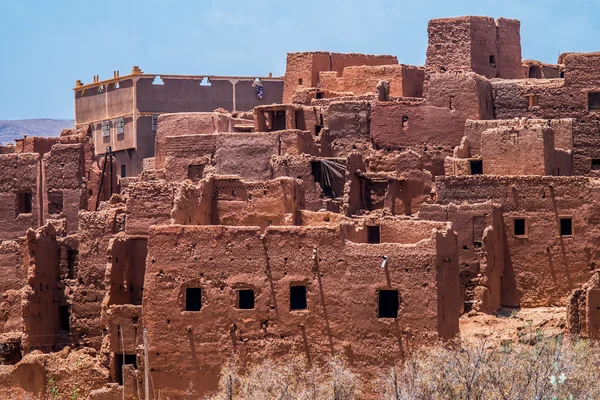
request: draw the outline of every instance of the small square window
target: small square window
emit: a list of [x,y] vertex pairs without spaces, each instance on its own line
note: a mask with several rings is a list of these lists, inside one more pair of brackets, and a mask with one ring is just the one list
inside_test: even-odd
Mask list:
[[591,170],[600,170],[600,159],[592,159],[591,162]]
[[525,236],[526,234],[526,220],[523,218],[516,218],[513,220],[514,228],[514,235],[517,236]]
[[127,175],[126,165],[121,165],[121,178],[125,178]]
[[398,316],[399,301],[398,290],[379,290],[379,297],[378,318],[397,318]]
[[483,174],[483,164],[482,160],[470,160],[470,165],[471,175],[479,175]]
[[250,289],[243,289],[237,291],[237,301],[238,309],[254,309],[254,290]]
[[303,80],[304,79],[300,78],[298,80],[298,85],[303,85]]
[[572,218],[570,217],[561,217],[560,220],[560,227],[559,225],[560,231],[560,235],[563,236],[571,236],[573,235],[572,222]]
[[17,199],[16,197],[17,205],[17,215],[22,214],[28,214],[32,212],[32,193],[30,192],[20,192],[22,193],[17,193]]
[[491,68],[496,68],[495,57],[494,55],[490,55],[489,58],[489,64]]
[[188,165],[188,179],[189,179],[195,182],[201,180],[203,172],[205,165],[203,164],[199,165]]
[[408,128],[408,124],[409,118],[408,116],[403,116],[401,122],[401,127],[404,128]]
[[307,295],[306,286],[290,286],[290,310],[294,311],[295,310],[307,310]]
[[588,92],[588,110],[591,111],[600,111],[600,92]]
[[371,244],[379,244],[380,242],[380,226],[376,225],[371,225],[373,226],[367,226],[367,242]]
[[201,288],[186,288],[185,299],[185,311],[200,311],[202,307],[202,292]]

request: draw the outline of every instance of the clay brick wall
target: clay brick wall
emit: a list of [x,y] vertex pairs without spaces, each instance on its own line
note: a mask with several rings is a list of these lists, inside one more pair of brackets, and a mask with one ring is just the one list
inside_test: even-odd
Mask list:
[[522,77],[521,62],[520,29],[520,21],[501,18],[497,21],[489,17],[468,17],[435,19],[430,21],[428,27],[429,40],[427,50],[426,66],[427,73],[451,71],[472,71],[490,78],[498,78],[513,79]]
[[229,131],[229,120],[227,115],[214,112],[204,112],[200,113],[187,113],[165,114],[160,115],[158,121],[158,129],[156,133],[155,151],[154,156],[156,169],[164,168],[165,164],[166,148],[166,136],[173,136],[209,134]]
[[251,182],[222,178],[217,178],[214,185],[214,194],[203,194],[203,199],[209,200],[216,196],[217,202],[216,213],[213,217],[216,224],[234,226],[259,226],[262,230],[271,225],[299,225],[299,210],[303,206],[304,198],[301,183],[293,178],[279,178],[274,180],[261,182]]
[[27,255],[24,262],[27,267],[27,280],[23,297],[22,309],[23,315],[23,338],[22,345],[25,353],[38,349],[46,352],[53,350],[56,343],[63,340],[56,335],[70,332],[61,330],[59,306],[67,306],[64,297],[64,292],[58,288],[58,278],[60,249],[57,243],[55,228],[51,225],[47,225],[37,230],[27,230]]
[[373,102],[371,110],[371,136],[376,146],[388,149],[402,149],[407,148],[422,149],[424,167],[434,175],[444,175],[444,159],[452,148],[459,145],[463,135],[466,119],[489,119],[493,118],[490,84],[488,80],[473,73],[446,73],[431,75],[430,79],[428,96],[425,102],[407,102],[403,101]]
[[24,235],[28,228],[37,228],[41,223],[41,168],[40,157],[37,153],[10,154],[0,155],[0,240],[15,239]]
[[349,101],[333,101],[324,109],[323,114],[324,123],[327,130],[325,134],[331,154],[337,157],[345,157],[355,150],[362,151],[366,151],[371,147],[370,136],[371,104],[366,101],[360,101],[353,100]]
[[87,209],[87,186],[85,182],[85,164],[83,148],[83,144],[58,144],[53,146],[51,151],[44,156],[42,162],[42,172],[43,180],[42,193],[44,194],[43,209],[45,219],[66,219],[67,233],[76,233],[78,228],[78,214],[80,210]]
[[491,175],[553,175],[555,165],[554,158],[554,133],[552,129],[536,125],[531,126],[511,127],[503,127],[485,130],[481,136],[481,154],[483,158],[483,173]]
[[169,224],[171,211],[173,209],[174,193],[174,185],[163,180],[142,180],[134,183],[130,187],[130,194],[127,200],[127,222],[125,230],[128,235],[146,235],[149,226],[156,224]]
[[[419,212],[419,218],[424,220],[452,222],[453,229],[457,233],[462,305],[461,312],[468,311],[472,308],[483,312],[492,313],[501,306],[501,284],[504,271],[505,233],[501,207],[490,202],[484,203],[455,205],[423,204]],[[485,234],[488,227],[493,234]]]
[[390,65],[398,64],[396,56],[382,55],[371,55],[351,53],[345,54],[340,53],[318,52],[306,52],[302,53],[287,53],[285,80],[283,94],[283,103],[290,103],[295,90],[305,87],[317,87],[319,82],[319,72],[324,71],[331,71],[336,72],[338,76],[342,75],[344,68],[352,66],[367,66]]
[[376,86],[380,80],[387,80],[390,84],[390,90],[389,95],[396,97],[422,97],[423,91],[424,70],[419,67],[401,64],[397,65],[369,66],[356,66],[348,67],[344,69],[340,77],[337,72],[320,72],[319,76],[320,88],[336,92],[349,92],[355,95],[361,95],[369,93],[376,93]]
[[280,136],[276,133],[263,134],[251,133],[229,133],[218,135],[216,149],[214,157],[215,165],[215,173],[223,175],[239,175],[247,179],[256,181],[267,180],[271,178],[270,165],[271,156],[280,154]]
[[124,230],[125,224],[125,211],[123,206],[96,212],[88,212],[84,211],[80,212],[78,260],[69,300],[72,305],[71,310],[72,317],[71,330],[72,334],[79,334],[84,335],[83,344],[100,350],[102,342],[102,330],[105,326],[102,316],[102,303],[106,294],[106,266],[111,254],[109,244],[114,235]]
[[[338,228],[270,227],[262,240],[259,228],[162,226],[150,228],[149,258],[156,261],[147,265],[143,319],[148,331],[150,361],[155,388],[164,390],[165,396],[183,393],[191,384],[199,395],[215,389],[219,367],[236,352],[242,362],[270,357],[282,352],[308,354],[312,360],[319,362],[332,350],[336,353],[352,352],[354,366],[368,377],[375,373],[371,361],[374,353],[382,363],[393,364],[400,356],[400,345],[408,334],[412,343],[422,343],[452,336],[458,332],[458,268],[455,235],[449,231],[431,230],[429,239],[410,244],[385,243],[380,245],[360,244],[344,241]],[[401,303],[398,320],[377,318],[378,289],[398,289]],[[289,285],[307,285],[308,311],[289,311]],[[202,309],[198,312],[184,311],[187,287],[202,288]],[[252,310],[235,309],[237,289],[254,289],[255,303]],[[381,269],[382,255],[388,256],[387,268]],[[316,265],[313,259],[313,248],[318,248]],[[213,243],[208,247],[194,246],[201,243]],[[169,362],[174,356],[178,363]]]
[[4,294],[0,303],[0,307],[5,313],[2,319],[0,319],[0,330],[5,334],[13,331],[19,337],[21,336],[23,324],[21,299],[22,295],[21,289],[27,284],[27,266],[23,261],[27,256],[28,251],[25,240],[21,239],[17,241],[3,241],[0,245],[0,269],[5,272],[2,281],[0,284],[0,292]]
[[[468,177],[436,177],[437,202],[443,204],[468,202],[473,203],[492,201],[502,206],[507,249],[502,291],[502,304],[506,306],[521,306],[526,307],[564,305],[568,293],[589,279],[600,257],[596,250],[597,234],[594,230],[585,229],[586,221],[595,219],[600,209],[593,201],[597,189],[594,180],[581,177],[525,177],[472,176]],[[572,235],[560,235],[560,218],[572,218]],[[518,236],[514,234],[514,218],[525,219],[526,235]]]
[[16,145],[16,152],[21,153],[36,153],[42,156],[51,150],[51,147],[59,142],[59,138],[31,137],[25,137],[22,139],[18,139]]

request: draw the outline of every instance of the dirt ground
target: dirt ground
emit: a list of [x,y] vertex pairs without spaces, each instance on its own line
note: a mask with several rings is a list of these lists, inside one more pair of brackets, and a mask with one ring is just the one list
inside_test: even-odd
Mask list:
[[516,341],[526,342],[531,338],[541,333],[547,336],[551,336],[564,333],[565,325],[565,307],[540,307],[536,308],[502,308],[494,315],[472,312],[463,315],[460,319],[460,326],[461,338],[467,340],[480,340],[484,339],[491,345],[497,345]]

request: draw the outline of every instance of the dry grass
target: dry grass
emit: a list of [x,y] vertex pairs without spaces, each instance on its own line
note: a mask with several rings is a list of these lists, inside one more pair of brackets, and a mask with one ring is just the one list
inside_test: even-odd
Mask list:
[[[538,332],[523,334],[519,343],[500,346],[490,346],[486,341],[457,343],[453,346],[432,346],[413,354],[405,363],[381,372],[381,379],[368,382],[368,391],[379,393],[375,398],[388,400],[421,399],[462,399],[466,400],[523,399],[600,399],[600,350],[597,345],[585,340],[569,340],[558,337],[547,338]],[[335,357],[322,367],[308,367],[303,357],[279,361],[269,361],[253,366],[242,375],[233,363],[222,370],[219,393],[210,400],[248,399],[305,399],[316,400],[325,399],[346,400],[363,398],[359,376],[350,371],[344,360]]]

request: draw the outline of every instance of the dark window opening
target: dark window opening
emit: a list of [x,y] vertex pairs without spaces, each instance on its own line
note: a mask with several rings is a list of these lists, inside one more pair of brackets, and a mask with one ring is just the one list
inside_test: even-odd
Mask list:
[[470,160],[470,163],[471,175],[479,175],[483,174],[483,164],[482,160]]
[[564,73],[565,75],[564,71],[560,71],[559,74],[559,78],[564,78]]
[[600,170],[600,159],[592,159],[591,162],[591,169],[594,170]]
[[408,128],[408,123],[409,117],[407,116],[403,116],[402,119],[401,126],[404,130],[404,128]]
[[125,178],[127,175],[126,165],[121,165],[121,178]]
[[201,180],[202,178],[203,172],[205,165],[201,164],[203,165],[189,165],[188,168],[188,179],[189,179],[195,182]]
[[335,194],[332,188],[328,182],[327,182],[326,178],[323,173],[323,167],[321,161],[312,161],[311,164],[311,173],[313,176],[315,182],[319,183],[325,197],[335,198]]
[[283,111],[274,111],[272,114],[272,130],[277,131],[286,129],[286,114],[285,110],[281,110]]
[[528,74],[528,78],[537,79],[541,79],[542,77],[542,71],[540,67],[536,66],[531,66],[529,69]]
[[122,369],[123,365],[133,365],[134,368],[137,369],[137,358],[135,354],[125,354],[124,358],[122,354],[115,353],[115,366],[116,378],[119,385],[123,385],[123,378]]
[[74,279],[75,273],[75,267],[77,266],[78,260],[78,251],[73,249],[68,249],[67,254],[67,263],[68,267],[67,278],[70,279]]
[[237,291],[238,309],[254,309],[254,290],[250,289],[243,289]]
[[324,97],[324,93],[320,91],[317,91],[316,94],[316,99],[323,99]]
[[295,114],[295,125],[296,129],[302,130],[306,130],[306,126],[304,116],[304,112],[302,111],[296,111]]
[[307,295],[306,286],[290,286],[290,310],[303,310],[307,309]]
[[572,228],[572,218],[568,217],[564,217],[566,218],[560,218],[560,235],[563,236],[572,236],[573,233]]
[[398,314],[399,303],[399,299],[398,290],[379,290],[379,297],[378,318],[397,318]]
[[67,305],[62,305],[64,306],[59,306],[59,326],[60,330],[68,332],[70,331],[70,317],[69,306]]
[[588,107],[589,111],[600,111],[600,92],[588,92]]
[[48,213],[52,215],[55,214],[59,214],[63,212],[63,195],[62,191],[50,190],[47,192],[48,198]]
[[303,84],[303,80],[304,79],[300,78],[298,80],[298,85],[302,85]]
[[489,58],[489,64],[491,68],[496,68],[495,56],[494,55],[490,55]]
[[525,219],[521,218],[517,218],[515,219],[514,220],[514,235],[517,236],[524,236],[526,233],[526,223]]
[[185,299],[185,311],[200,311],[202,307],[202,292],[201,288],[186,288]]
[[27,214],[32,212],[32,193],[30,192],[20,192],[22,193],[17,193],[17,215],[22,214]]
[[322,129],[322,126],[320,125],[315,125],[315,136],[319,136],[320,133]]
[[371,226],[367,226],[367,242],[371,244],[379,244],[380,242],[380,226],[376,225],[369,225]]

